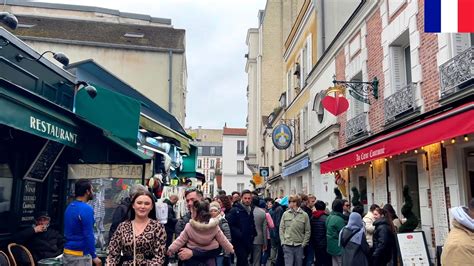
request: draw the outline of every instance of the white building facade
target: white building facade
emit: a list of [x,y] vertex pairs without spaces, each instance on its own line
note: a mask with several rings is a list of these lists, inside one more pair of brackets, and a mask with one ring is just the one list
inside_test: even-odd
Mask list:
[[245,189],[250,189],[252,186],[250,182],[252,178],[252,173],[245,163],[245,148],[247,145],[247,133],[245,128],[224,128],[223,133],[223,144],[222,185],[222,189],[229,194],[234,191],[238,191],[240,192]]

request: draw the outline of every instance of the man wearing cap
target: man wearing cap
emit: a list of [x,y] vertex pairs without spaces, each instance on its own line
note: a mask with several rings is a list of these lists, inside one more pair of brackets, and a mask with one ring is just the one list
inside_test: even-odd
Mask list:
[[16,243],[24,245],[29,249],[32,254],[35,261],[38,261],[45,258],[52,258],[62,254],[65,241],[63,236],[57,231],[49,227],[50,222],[50,218],[46,212],[39,212],[35,217],[35,222],[32,226],[21,231],[17,233],[13,236],[13,239]]

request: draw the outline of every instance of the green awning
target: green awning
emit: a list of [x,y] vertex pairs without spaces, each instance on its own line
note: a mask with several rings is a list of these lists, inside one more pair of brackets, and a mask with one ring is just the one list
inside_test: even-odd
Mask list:
[[190,148],[189,139],[186,138],[174,131],[169,128],[142,115],[140,117],[140,126],[149,131],[154,132],[162,136],[174,139],[180,143],[180,147],[186,154],[190,154]]
[[149,160],[152,158],[151,157],[138,150],[137,148],[132,147],[126,142],[120,138],[116,136],[108,134],[105,132],[104,131],[104,136],[108,139],[117,144],[126,150],[130,152],[136,156],[138,158],[142,160]]
[[194,172],[196,171],[197,163],[197,147],[193,145],[190,145],[190,153],[188,156],[184,157],[183,158],[183,167],[181,172]]
[[67,115],[66,112],[45,100],[36,97],[28,97],[27,92],[23,93],[16,92],[14,89],[9,88],[8,82],[2,80],[0,83],[0,123],[48,139],[53,140],[74,148],[79,148],[80,144],[80,132],[79,127],[72,118]]
[[99,127],[128,143],[129,146],[136,148],[137,136],[139,126],[140,108],[140,102],[134,99],[124,95],[96,85],[93,86],[97,89],[97,94],[95,98],[91,98],[88,94],[85,89],[81,89],[76,93],[75,112],[78,116]]

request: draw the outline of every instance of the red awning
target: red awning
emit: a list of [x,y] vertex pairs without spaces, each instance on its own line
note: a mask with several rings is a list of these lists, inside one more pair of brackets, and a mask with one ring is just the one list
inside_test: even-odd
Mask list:
[[474,132],[474,102],[471,102],[429,118],[428,118],[402,129],[381,136],[364,144],[332,157],[321,163],[321,174],[360,164],[393,155],[396,155],[408,150],[416,149],[433,143],[452,138],[457,136],[469,134]]

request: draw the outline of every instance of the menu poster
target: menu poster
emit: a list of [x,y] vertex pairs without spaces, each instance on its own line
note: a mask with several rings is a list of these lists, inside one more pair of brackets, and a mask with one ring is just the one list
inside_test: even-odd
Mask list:
[[46,178],[57,160],[61,154],[65,147],[65,145],[54,141],[48,140],[44,145],[26,173],[23,179],[30,180],[39,182],[43,182]]
[[425,238],[423,231],[417,231],[409,233],[397,233],[397,242],[399,253],[401,258],[401,265],[407,265],[412,266],[417,265],[425,265],[429,266],[432,265],[429,256]]
[[23,224],[32,224],[34,220],[34,216],[36,211],[37,187],[37,183],[35,182],[25,180],[23,189],[22,198],[22,199],[20,223]]

